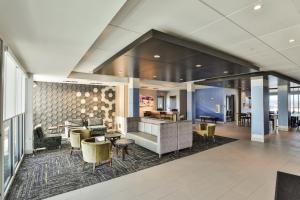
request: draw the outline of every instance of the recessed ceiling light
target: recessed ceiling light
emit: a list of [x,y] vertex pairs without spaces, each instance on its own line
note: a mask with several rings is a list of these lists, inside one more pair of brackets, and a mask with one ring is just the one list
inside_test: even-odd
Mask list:
[[255,10],[259,10],[263,7],[262,6],[261,4],[257,4],[252,8]]
[[228,71],[224,71],[224,74],[228,74]]
[[195,67],[202,67],[202,65],[200,64],[196,64]]
[[160,58],[160,55],[157,54],[152,57],[156,58]]
[[292,38],[293,39],[289,39],[289,43],[294,43],[296,40]]

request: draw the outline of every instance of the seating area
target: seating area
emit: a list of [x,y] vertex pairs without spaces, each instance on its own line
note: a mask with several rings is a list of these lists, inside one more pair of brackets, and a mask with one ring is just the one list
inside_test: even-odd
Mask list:
[[[216,143],[206,143],[203,137],[194,133],[192,148],[185,148],[176,153],[174,152],[166,153],[159,159],[158,154],[137,144],[131,144],[123,161],[121,148],[117,154],[117,147],[109,148],[111,144],[109,141],[96,141],[95,138],[84,139],[81,143],[81,151],[74,151],[70,156],[71,148],[71,144],[62,144],[62,149],[53,149],[44,151],[40,151],[33,156],[29,155],[25,157],[24,161],[21,166],[16,178],[16,184],[13,185],[7,197],[7,200],[22,200],[26,199],[37,200],[45,199],[53,196],[96,184],[127,175],[185,157],[236,141],[235,139],[218,136],[216,136]],[[30,179],[27,178],[35,173],[38,178]],[[47,181],[45,181],[45,174],[47,174]]]
[[[151,0],[84,1],[56,0],[33,1],[0,0],[0,200],[80,200],[84,199],[131,200],[199,200],[237,200],[300,199],[300,194],[297,190],[300,172],[300,87],[300,0],[171,0],[167,1]],[[296,183],[295,187],[287,186],[289,181]],[[275,188],[277,171],[278,180]]]
[[67,138],[68,138],[72,129],[81,128],[85,128],[90,130],[91,131],[91,135],[96,136],[102,136],[107,132],[107,128],[103,123],[103,119],[99,118],[88,118],[87,120],[79,119],[72,119],[69,121],[65,121],[65,130],[64,137]]

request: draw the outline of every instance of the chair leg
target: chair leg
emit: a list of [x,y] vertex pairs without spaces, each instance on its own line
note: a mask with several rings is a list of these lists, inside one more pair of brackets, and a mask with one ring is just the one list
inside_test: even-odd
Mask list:
[[71,147],[70,155],[72,155],[73,149],[73,147]]
[[85,161],[83,161],[82,166],[82,171],[84,171],[85,163]]
[[110,165],[111,168],[112,166],[112,158],[111,158],[109,163]]
[[93,173],[95,173],[95,171],[96,163],[93,163]]
[[212,136],[214,144],[216,142],[215,137],[216,136]]

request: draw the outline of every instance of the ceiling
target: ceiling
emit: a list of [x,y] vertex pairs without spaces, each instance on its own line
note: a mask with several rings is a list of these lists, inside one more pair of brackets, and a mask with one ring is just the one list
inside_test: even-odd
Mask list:
[[37,0],[0,0],[0,34],[8,44],[20,62],[27,71],[36,74],[68,76],[73,69],[95,41],[111,20],[127,0],[119,0],[115,1],[105,0]]
[[[240,89],[243,91],[250,91],[251,89],[251,77],[242,77],[244,78],[231,79],[222,81],[218,81],[206,83],[204,85],[216,87],[232,88],[236,89]],[[271,88],[278,88],[278,82],[279,78],[276,77],[271,75],[268,75],[268,87]]]
[[[224,1],[216,0],[166,0],[162,1],[156,0],[128,0],[122,8],[112,20],[74,69],[74,71],[91,73],[95,68],[103,63],[123,48],[151,29],[155,29],[167,33],[194,40],[229,53],[247,60],[262,68],[260,70],[274,70],[299,80],[300,72],[300,2],[296,0],[228,0]],[[262,8],[258,10],[253,9],[256,4],[262,5]],[[289,39],[293,39],[296,41],[290,43]]]
[[171,82],[184,82],[223,76],[224,73],[229,75],[254,72],[259,69],[251,63],[236,58],[229,55],[198,43],[177,37],[154,30],[151,30],[130,44],[104,63],[94,70],[95,73],[106,75],[129,77],[142,78],[140,79],[152,80],[152,79]]

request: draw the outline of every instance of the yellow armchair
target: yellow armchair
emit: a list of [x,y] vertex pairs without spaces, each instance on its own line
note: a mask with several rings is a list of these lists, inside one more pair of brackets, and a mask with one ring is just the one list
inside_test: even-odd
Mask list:
[[83,160],[83,170],[86,163],[92,163],[93,165],[93,172],[95,172],[95,168],[97,164],[98,165],[104,162],[104,161],[108,161],[111,167],[112,165],[112,153],[111,142],[107,141],[99,141],[99,142],[94,138],[90,138],[81,141],[82,150]]
[[215,141],[215,136],[214,138],[215,132],[216,124],[209,123],[207,124],[199,124],[199,126],[197,130],[195,131],[197,134],[203,136],[201,137],[210,138],[210,136],[213,140],[214,143]]
[[90,130],[86,129],[73,129],[75,130],[71,130],[70,135],[71,150],[70,154],[72,155],[72,152],[75,150],[80,150],[81,148],[81,141],[83,140],[91,137],[91,133]]

